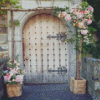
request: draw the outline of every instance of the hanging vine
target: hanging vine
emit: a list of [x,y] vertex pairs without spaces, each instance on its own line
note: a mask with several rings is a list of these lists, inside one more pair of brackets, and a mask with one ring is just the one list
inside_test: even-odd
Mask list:
[[[0,0],[0,8],[2,7],[15,8],[21,8],[19,0]],[[3,14],[4,14],[8,11],[3,11],[0,9],[0,15]]]

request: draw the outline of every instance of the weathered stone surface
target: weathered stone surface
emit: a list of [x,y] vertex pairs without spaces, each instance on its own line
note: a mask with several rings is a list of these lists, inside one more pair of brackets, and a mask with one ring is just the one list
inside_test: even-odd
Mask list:
[[75,94],[85,94],[86,90],[86,80],[85,79],[79,80],[75,80],[75,77],[71,77],[70,88],[71,91]]
[[0,27],[0,33],[6,33],[7,35],[7,27]]
[[1,15],[0,18],[0,34],[4,34],[2,33],[7,34],[7,15]]
[[0,50],[0,58],[8,58],[8,51],[5,51],[1,52]]
[[84,57],[83,62],[82,66],[83,64],[82,69],[82,78],[83,76],[86,80],[87,79],[88,83],[87,87],[88,85],[88,91],[91,96],[92,96],[93,100],[100,100],[100,91],[96,91],[99,90],[100,90],[100,59],[89,58],[85,58]]
[[6,45],[0,45],[0,51],[7,51],[8,49],[8,44],[4,44]]
[[3,80],[2,76],[3,68],[6,67],[6,62],[4,62],[8,59],[2,59],[4,58],[0,59],[0,99],[1,100],[1,97],[4,95],[4,91]]
[[7,44],[8,42],[8,35],[4,34],[0,34],[0,44]]

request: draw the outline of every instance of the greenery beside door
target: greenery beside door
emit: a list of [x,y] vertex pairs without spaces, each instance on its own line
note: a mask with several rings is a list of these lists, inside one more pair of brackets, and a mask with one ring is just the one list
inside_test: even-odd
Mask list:
[[[78,63],[77,74],[76,78],[71,78],[71,85],[70,83],[71,87],[70,85],[71,89],[73,87],[72,91],[76,94],[80,94],[84,94],[86,92],[82,92],[82,93],[81,92],[83,88],[83,91],[86,86],[86,80],[84,80],[84,79],[80,77],[80,67],[82,62],[81,58],[82,46],[82,42],[87,42],[91,41],[94,42],[92,37],[94,35],[90,33],[89,27],[88,24],[89,26],[92,22],[93,19],[94,21],[93,14],[94,10],[92,6],[90,6],[85,0],[84,2],[77,4],[76,4],[72,7],[71,8],[67,7],[62,9],[63,8],[54,8],[56,9],[53,13],[53,14],[57,14],[58,12],[58,17],[63,18],[67,21],[71,21],[72,25],[77,28],[77,33],[75,34],[76,40],[77,44],[76,42],[76,46],[78,49]],[[71,40],[72,42],[72,37],[71,39],[67,40],[69,39],[66,40],[69,41]],[[81,87],[79,86],[78,88],[78,85],[81,85]]]

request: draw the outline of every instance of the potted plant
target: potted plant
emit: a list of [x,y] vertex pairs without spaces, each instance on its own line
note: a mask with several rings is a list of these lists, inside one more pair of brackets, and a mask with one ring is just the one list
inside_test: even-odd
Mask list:
[[83,42],[87,41],[93,36],[91,35],[93,34],[89,33],[88,26],[89,25],[92,23],[93,17],[93,9],[85,0],[84,2],[77,4],[76,3],[73,7],[69,8],[68,7],[64,8],[55,8],[55,12],[54,10],[53,14],[57,14],[55,13],[60,11],[60,14],[58,14],[58,17],[63,18],[67,21],[72,21],[70,22],[74,25],[73,26],[77,28],[77,32],[76,36],[77,42],[76,44],[78,48],[78,62],[77,75],[75,79],[75,77],[71,77],[70,88],[70,90],[74,92],[76,94],[84,94],[86,90],[86,80],[80,77],[80,68],[82,60],[81,59],[82,41]]
[[12,60],[9,60],[7,63],[7,67],[5,71],[3,71],[3,80],[6,85],[6,88],[7,94],[9,98],[14,97],[18,97],[22,95],[22,90],[21,83],[22,85],[24,75],[22,75],[26,72],[24,70],[22,71],[19,67],[19,63],[16,61],[15,60],[13,64],[12,65]]

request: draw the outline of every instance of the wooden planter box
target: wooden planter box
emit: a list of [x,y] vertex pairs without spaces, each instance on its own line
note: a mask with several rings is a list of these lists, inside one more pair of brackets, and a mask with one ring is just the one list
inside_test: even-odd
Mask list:
[[82,80],[75,80],[75,77],[71,77],[70,86],[70,90],[75,94],[85,94],[86,90],[86,80],[82,78]]
[[8,97],[10,98],[14,97],[18,97],[22,95],[22,87],[20,83],[19,83],[15,85],[7,84],[6,83],[7,93]]

